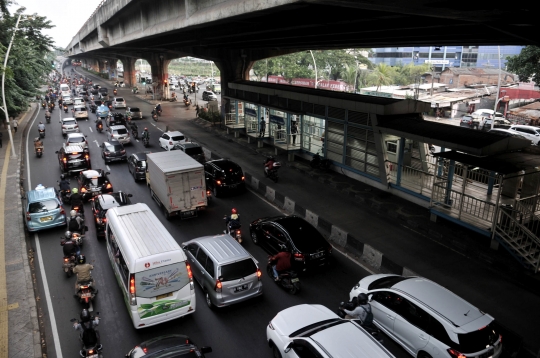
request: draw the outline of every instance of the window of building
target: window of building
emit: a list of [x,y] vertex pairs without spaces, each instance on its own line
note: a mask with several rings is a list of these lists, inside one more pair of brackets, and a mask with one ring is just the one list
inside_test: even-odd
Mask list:
[[302,136],[302,149],[303,149],[311,153],[315,153],[320,152],[321,154],[325,138],[325,119],[306,115],[304,115],[301,134]]
[[376,147],[374,140],[374,134],[372,130],[367,128],[360,128],[349,125],[347,128],[347,134],[346,151],[345,164],[355,169],[366,173],[379,178],[379,166]]

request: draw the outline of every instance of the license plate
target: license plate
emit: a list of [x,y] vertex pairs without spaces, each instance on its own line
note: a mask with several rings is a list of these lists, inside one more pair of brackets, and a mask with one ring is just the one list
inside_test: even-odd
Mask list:
[[156,300],[158,300],[168,297],[172,296],[172,293],[168,293],[166,294],[160,295],[156,297]]
[[181,213],[181,216],[185,218],[187,217],[191,217],[196,216],[196,211],[194,210],[190,210],[192,211],[186,211]]
[[44,217],[40,218],[40,222],[45,222],[54,220],[53,219],[53,217],[51,216],[46,216],[48,217]]
[[299,278],[292,278],[291,281],[292,283],[299,282]]
[[248,289],[248,285],[247,284],[245,285],[240,286],[236,287],[235,286],[234,292],[240,292]]
[[91,297],[92,293],[91,295],[91,292],[87,292],[89,293],[83,293],[81,294],[81,298],[87,298]]
[[98,358],[98,354],[95,354],[87,356],[87,358]]
[[71,164],[75,167],[77,167],[81,165],[81,162],[74,162]]

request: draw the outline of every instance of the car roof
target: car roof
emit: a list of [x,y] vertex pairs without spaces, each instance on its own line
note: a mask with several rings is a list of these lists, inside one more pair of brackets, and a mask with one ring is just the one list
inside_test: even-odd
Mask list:
[[63,121],[76,121],[76,119],[72,117],[66,117],[61,119]]
[[99,202],[103,209],[108,209],[112,207],[122,206],[123,205],[127,205],[127,202],[128,198],[126,194],[121,192],[115,192],[117,193],[100,194],[98,197]]
[[216,159],[218,160],[213,160],[206,163],[211,163],[222,169],[226,170],[232,168],[236,168],[236,167],[240,168],[240,166],[234,162],[230,160],[226,159]]
[[69,145],[65,147],[65,152],[74,153],[83,152],[86,150],[80,145]]
[[170,136],[185,135],[182,132],[178,131],[170,131],[163,133],[166,134]]
[[109,127],[113,130],[120,129],[128,129],[123,125],[116,125]]
[[123,102],[124,98],[122,97],[115,97],[114,101],[115,99],[115,101],[120,100],[122,100]]
[[102,169],[92,169],[84,171],[81,172],[85,177],[90,178],[95,177],[99,177],[103,175],[104,173]]
[[192,142],[187,142],[185,143],[181,143],[176,145],[181,146],[187,149],[188,148],[201,147],[198,143]]
[[454,293],[434,282],[421,277],[412,277],[401,281],[392,286],[392,288],[401,292],[405,293],[408,297],[412,297],[434,310],[458,327],[462,326],[479,318],[485,314],[480,310]]
[[511,128],[527,128],[531,129],[538,130],[540,129],[540,127],[533,126],[527,125],[512,125]]
[[290,307],[278,312],[276,316],[272,320],[273,326],[280,330],[280,334],[288,336],[302,328],[320,322],[333,319],[339,319],[339,316],[324,306],[317,304],[302,304]]
[[84,134],[80,133],[68,133],[67,136],[67,138],[74,137],[85,137]]
[[31,190],[27,192],[27,199],[29,203],[33,202],[37,202],[56,198],[56,193],[54,188],[52,187],[48,187],[50,188],[46,188],[39,190]]
[[186,242],[186,244],[194,242],[198,243],[202,247],[219,263],[222,264],[236,261],[252,257],[242,245],[241,245],[229,235],[222,234],[224,235],[199,237]]

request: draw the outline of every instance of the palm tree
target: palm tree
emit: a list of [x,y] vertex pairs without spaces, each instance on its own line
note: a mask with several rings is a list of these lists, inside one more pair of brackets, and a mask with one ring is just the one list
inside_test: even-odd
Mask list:
[[393,83],[394,71],[392,67],[387,65],[383,63],[379,63],[371,75],[373,77],[374,81],[377,86],[376,91],[380,90],[380,86],[389,85]]
[[[357,81],[356,81],[358,74],[358,69],[355,65],[349,66],[348,64],[344,64],[345,70],[343,73],[343,78],[347,84],[351,87],[356,87]],[[352,92],[356,92],[356,88],[353,88]]]

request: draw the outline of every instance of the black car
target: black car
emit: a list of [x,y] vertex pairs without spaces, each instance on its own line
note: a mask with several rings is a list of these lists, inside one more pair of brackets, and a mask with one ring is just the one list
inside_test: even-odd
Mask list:
[[127,155],[123,145],[119,142],[115,140],[111,140],[105,142],[101,144],[101,155],[104,160],[106,164],[112,161],[116,161],[127,160]]
[[201,146],[198,144],[194,142],[188,142],[184,143],[179,143],[169,150],[180,150],[199,162],[199,163],[204,164],[206,161],[205,155],[203,150]]
[[206,353],[212,352],[212,347],[197,347],[195,343],[187,336],[178,334],[171,334],[157,337],[146,341],[138,345],[129,352],[125,358],[171,358],[175,357],[190,358],[204,358]]
[[257,219],[250,224],[250,233],[253,243],[259,245],[272,255],[284,250],[281,249],[283,244],[292,255],[292,261],[293,269],[300,271],[310,270],[317,267],[326,266],[330,264],[332,249],[331,245],[320,233],[317,229],[301,217],[295,216],[278,216],[280,217],[265,218]]
[[96,95],[100,92],[98,91],[100,87],[99,85],[94,85],[90,91],[91,94]]
[[95,100],[91,103],[90,108],[92,113],[96,113],[97,108],[102,105],[103,102],[100,100]]
[[102,169],[97,169],[93,170],[87,170],[80,172],[78,179],[78,184],[79,192],[82,196],[84,200],[88,200],[95,196],[105,193],[109,193],[113,192],[113,187],[107,176],[111,172],[106,172]]
[[134,153],[129,156],[128,161],[128,169],[130,173],[133,177],[135,181],[140,180],[146,180],[146,161],[147,159],[146,154],[151,152],[140,152],[138,153]]
[[212,190],[214,197],[218,197],[225,191],[238,190],[242,192],[246,190],[245,179],[242,169],[238,164],[226,159],[218,159],[220,160],[207,161],[204,165],[207,190]]
[[105,215],[108,209],[119,206],[127,205],[131,205],[130,197],[132,197],[132,194],[128,194],[121,192],[115,192],[117,193],[102,194],[95,197],[91,201],[92,208],[92,212],[94,216],[94,221],[96,229],[96,233],[98,237],[104,236],[105,232],[106,220]]
[[460,126],[462,127],[471,128],[477,128],[478,126],[478,122],[475,122],[473,117],[469,115],[465,115],[461,118],[460,122]]
[[111,114],[111,115],[107,117],[106,124],[109,127],[117,125],[122,125],[126,126],[126,122],[125,117],[123,114],[116,112],[112,113]]
[[60,168],[62,173],[66,174],[70,174],[76,172],[87,170],[91,168],[90,158],[88,149],[78,145],[70,145],[62,147],[59,151],[55,151],[58,157]]

